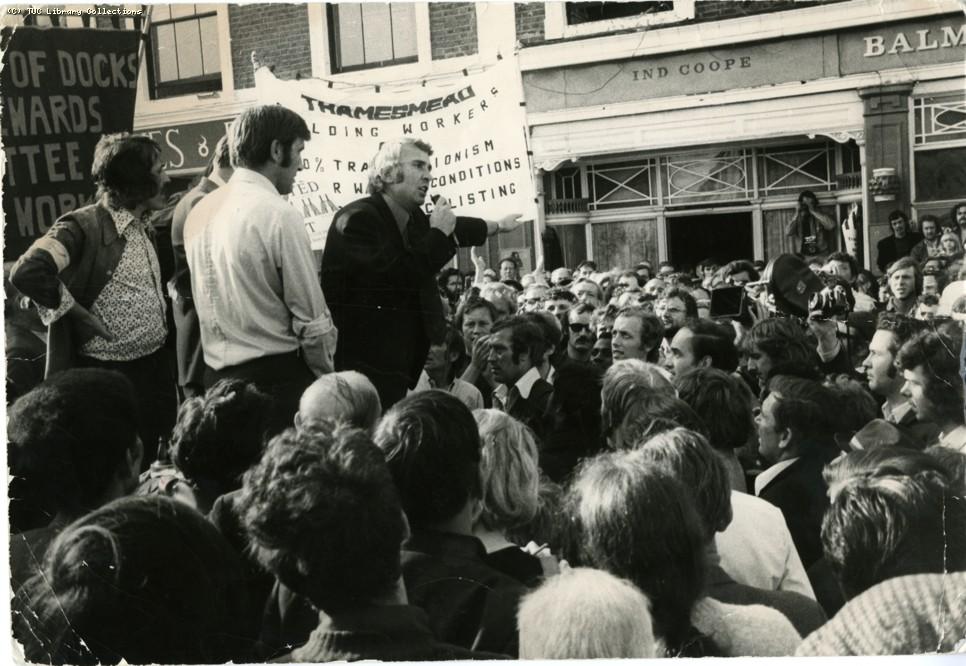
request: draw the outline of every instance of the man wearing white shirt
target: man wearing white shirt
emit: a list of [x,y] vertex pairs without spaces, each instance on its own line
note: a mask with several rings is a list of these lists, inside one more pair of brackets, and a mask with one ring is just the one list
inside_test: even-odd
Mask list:
[[295,410],[302,391],[319,375],[332,371],[337,334],[320,286],[316,266],[302,216],[280,196],[290,194],[301,163],[301,150],[312,135],[299,115],[281,106],[267,105],[244,110],[229,130],[230,152],[235,171],[227,184],[203,199],[190,213],[185,228],[185,246],[207,370],[204,377],[206,387],[225,377],[241,378],[259,385],[276,396],[279,417],[275,425],[283,425]]
[[544,435],[546,414],[553,391],[552,385],[541,378],[538,364],[545,354],[545,340],[539,327],[521,316],[514,316],[497,322],[491,330],[487,361],[494,380],[500,385],[494,390],[494,401],[500,409],[532,428],[539,438]]

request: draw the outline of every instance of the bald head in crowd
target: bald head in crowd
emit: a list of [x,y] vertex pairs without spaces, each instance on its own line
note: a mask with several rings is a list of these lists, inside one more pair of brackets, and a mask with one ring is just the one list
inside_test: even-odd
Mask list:
[[299,409],[295,417],[295,427],[300,430],[327,421],[342,421],[371,433],[382,413],[381,403],[376,388],[368,378],[356,371],[345,371],[323,375],[311,384],[302,395],[299,404]]

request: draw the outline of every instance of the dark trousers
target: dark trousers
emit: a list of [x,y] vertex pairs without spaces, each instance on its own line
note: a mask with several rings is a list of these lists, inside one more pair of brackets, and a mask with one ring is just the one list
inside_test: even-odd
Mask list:
[[144,451],[142,463],[142,471],[157,459],[160,448],[165,449],[176,419],[177,407],[176,383],[169,351],[163,347],[149,355],[129,361],[106,361],[84,356],[78,356],[77,367],[99,368],[118,371],[122,374],[133,384],[139,412],[139,433]]
[[294,418],[302,393],[315,380],[315,376],[297,351],[291,353],[262,357],[237,365],[215,370],[209,367],[205,370],[205,389],[209,388],[220,379],[238,379],[250,382],[273,398],[274,402],[269,434],[272,437],[293,424]]

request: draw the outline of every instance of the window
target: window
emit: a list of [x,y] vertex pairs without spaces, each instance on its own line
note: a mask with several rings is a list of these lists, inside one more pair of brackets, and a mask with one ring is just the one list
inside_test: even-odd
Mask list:
[[580,171],[578,167],[570,167],[568,168],[563,168],[553,173],[552,194],[552,198],[557,199],[576,199],[581,197],[581,193]]
[[566,2],[566,24],[571,25],[631,17],[638,17],[642,15],[674,10],[674,1],[653,1],[651,2]]
[[330,52],[333,73],[338,73],[413,62],[418,60],[415,9],[414,3],[340,3],[327,5]]
[[654,160],[645,160],[640,162],[616,164],[591,164],[588,169],[591,198],[590,206],[593,211],[612,207],[648,206],[657,204],[657,198],[652,189],[652,177],[655,167]]
[[681,203],[693,203],[701,201],[729,201],[744,200],[752,197],[752,185],[750,177],[752,162],[751,151],[746,149],[724,149],[678,154],[663,158],[663,164],[666,170],[667,200],[670,205]]
[[149,71],[152,99],[156,99],[197,93],[221,91],[222,83],[216,5],[173,4],[153,6],[151,17],[151,55]]
[[630,30],[640,30],[667,24],[684,22],[695,17],[695,0],[668,0],[643,2],[545,2],[545,33],[547,39],[567,38],[609,33]]
[[953,203],[961,201],[966,190],[966,100],[961,90],[913,98],[914,149],[913,154],[914,180],[914,205],[917,215],[928,213],[938,215],[944,223],[951,223],[946,216]]
[[834,185],[830,177],[834,155],[831,145],[826,143],[816,145],[788,146],[761,149],[760,155],[760,182],[764,195],[788,192],[831,190]]
[[928,97],[916,98],[914,102],[915,145],[922,145],[966,139],[966,100],[961,93],[953,93]]

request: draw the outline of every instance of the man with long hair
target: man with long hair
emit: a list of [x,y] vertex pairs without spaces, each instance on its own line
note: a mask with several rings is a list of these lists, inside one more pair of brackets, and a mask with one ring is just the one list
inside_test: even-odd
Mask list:
[[145,464],[153,460],[160,438],[166,438],[174,422],[176,407],[174,379],[163,347],[167,337],[166,306],[153,230],[147,217],[166,205],[163,189],[167,181],[160,146],[148,137],[116,134],[103,136],[95,148],[91,175],[98,187],[98,202],[65,214],[21,256],[11,270],[10,281],[20,292],[32,299],[48,329],[47,376],[72,367],[96,367],[120,371],[133,383],[142,418],[139,430],[145,449]]

